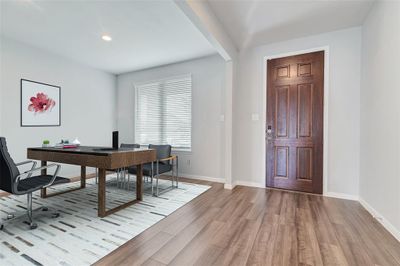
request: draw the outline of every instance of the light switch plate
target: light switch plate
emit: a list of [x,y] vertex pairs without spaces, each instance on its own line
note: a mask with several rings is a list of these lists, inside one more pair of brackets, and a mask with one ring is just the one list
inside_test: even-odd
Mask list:
[[259,121],[259,114],[257,113],[253,113],[251,117],[252,119],[252,121]]
[[225,116],[224,115],[220,115],[220,122],[224,122],[225,120]]

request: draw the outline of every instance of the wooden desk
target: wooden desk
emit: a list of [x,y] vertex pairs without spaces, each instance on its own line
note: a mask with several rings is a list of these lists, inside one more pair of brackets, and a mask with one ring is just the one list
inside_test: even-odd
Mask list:
[[[27,158],[41,161],[42,166],[47,165],[48,161],[81,166],[81,186],[74,190],[86,188],[86,167],[94,167],[99,169],[98,196],[98,217],[104,217],[117,211],[127,207],[143,199],[142,168],[143,164],[156,160],[156,151],[147,149],[126,149],[122,148],[117,150],[113,150],[109,148],[81,146],[81,147],[73,149],[47,148],[27,148]],[[133,165],[137,165],[137,180],[136,199],[109,210],[106,210],[106,169],[115,169],[128,167]],[[42,198],[53,196],[72,191],[73,190],[48,195],[46,189],[42,189],[41,194]],[[42,170],[42,174],[47,174],[46,170]]]

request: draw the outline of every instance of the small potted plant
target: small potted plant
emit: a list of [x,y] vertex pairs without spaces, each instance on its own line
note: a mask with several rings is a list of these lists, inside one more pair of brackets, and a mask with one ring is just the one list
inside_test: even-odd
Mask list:
[[42,148],[43,147],[50,147],[50,141],[48,140],[43,140]]

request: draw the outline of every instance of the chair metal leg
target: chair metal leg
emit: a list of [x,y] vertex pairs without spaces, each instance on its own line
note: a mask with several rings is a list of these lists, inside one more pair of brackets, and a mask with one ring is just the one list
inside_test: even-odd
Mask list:
[[151,194],[153,197],[154,193],[153,179],[154,175],[154,162],[151,162],[151,178],[150,176],[151,182]]
[[129,175],[126,168],[124,169],[125,181],[125,186],[128,191],[129,189]]
[[118,168],[119,176],[119,184],[121,189],[123,189],[123,184],[124,186],[123,179],[123,173],[121,167],[119,170]]
[[118,168],[116,173],[117,175],[117,188],[121,187],[120,186],[120,173]]
[[123,171],[124,188],[125,189],[127,189],[128,186],[127,179],[126,169],[124,167],[122,171]]
[[32,193],[28,193],[27,196],[27,211],[28,221],[30,228],[31,229],[35,229],[37,228],[37,224],[34,223],[32,217]]
[[27,196],[27,206],[26,211],[23,211],[11,214],[8,214],[6,219],[0,220],[0,230],[4,229],[5,224],[17,219],[22,218],[23,218],[25,222],[23,223],[27,223],[32,230],[37,228],[37,224],[34,221],[33,217],[39,214],[43,214],[48,215],[52,218],[57,218],[60,214],[54,209],[43,206],[33,209],[32,193],[28,193]]
[[151,194],[153,197],[154,193],[154,189],[153,178],[153,174],[150,179],[152,180],[150,180],[151,184]]
[[159,194],[159,164],[157,161],[156,168],[156,195],[158,198]]
[[176,170],[175,172],[176,176],[176,188],[178,188],[178,176],[179,178],[178,173],[178,159],[176,159],[176,166],[175,164]]
[[124,189],[125,187],[125,180],[123,168],[121,168],[119,169],[120,173],[120,185],[121,189]]
[[172,164],[171,176],[171,180],[172,184],[171,186],[173,189],[174,185],[174,176],[175,170],[174,172],[174,167]]
[[98,184],[98,168],[95,168],[95,183]]
[[27,214],[29,221],[29,223],[32,223],[32,195],[33,194],[29,193],[27,195]]
[[119,176],[119,187],[123,189],[124,187],[124,172],[123,174],[121,167],[119,170],[118,168]]
[[123,189],[124,189],[124,174],[122,170],[123,169],[119,169],[120,177],[120,188]]

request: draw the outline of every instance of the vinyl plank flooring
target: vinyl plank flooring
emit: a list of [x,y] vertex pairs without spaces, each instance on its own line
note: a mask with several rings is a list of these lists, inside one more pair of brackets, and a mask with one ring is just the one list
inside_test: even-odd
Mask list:
[[152,259],[149,259],[147,260],[141,265],[146,266],[164,266],[167,264],[164,264],[156,260]]
[[204,243],[209,243],[214,237],[216,233],[224,227],[224,223],[219,221],[213,221],[208,225],[198,234],[196,238],[189,242],[187,246],[180,252],[176,256],[169,264],[170,265],[182,266],[183,265],[194,265],[199,258],[204,255],[207,250],[207,245]]
[[[226,235],[231,239],[226,246],[220,247],[223,251],[216,260],[213,264],[216,265],[246,265],[249,256],[259,229],[262,221],[261,218],[257,220],[253,220],[243,219],[243,222],[238,226],[236,231],[231,235]],[[219,236],[217,234],[216,238]]]
[[214,215],[216,215],[220,208],[213,208],[203,215],[188,225],[188,226],[181,230],[179,234],[178,234],[164,245],[165,246],[152,256],[156,260],[166,264],[170,263],[179,252],[186,247],[187,244],[200,233],[203,228],[212,220]]
[[185,181],[213,186],[209,190],[155,225],[148,229],[96,263],[96,265],[176,265],[180,266],[193,265],[341,265],[383,265],[400,265],[400,243],[375,220],[358,202],[324,197],[316,195],[283,191],[272,189],[250,188],[240,186],[231,191],[223,189],[223,184],[186,179]]

